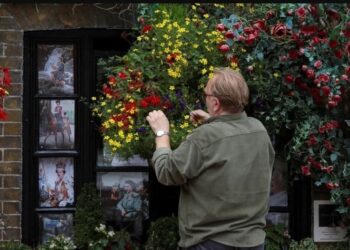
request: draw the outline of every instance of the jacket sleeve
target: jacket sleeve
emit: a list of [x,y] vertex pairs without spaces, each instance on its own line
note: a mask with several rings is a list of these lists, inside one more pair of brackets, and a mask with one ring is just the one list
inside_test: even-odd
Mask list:
[[199,148],[196,144],[189,140],[185,140],[185,141],[181,143],[179,147],[173,151],[169,148],[160,148],[155,151],[152,158],[152,163],[154,167],[157,178],[159,182],[165,185],[181,185],[187,182],[187,180],[196,177],[199,173],[200,168],[202,161],[201,152]]

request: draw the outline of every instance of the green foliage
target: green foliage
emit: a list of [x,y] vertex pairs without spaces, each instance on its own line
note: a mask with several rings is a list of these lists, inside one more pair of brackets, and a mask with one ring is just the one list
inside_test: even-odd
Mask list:
[[127,249],[138,250],[138,246],[135,245],[132,241],[128,232],[124,230],[118,231],[114,231],[113,229],[109,230],[108,231],[106,227],[104,224],[100,224],[99,227],[96,227],[95,230],[98,239],[94,241],[91,241],[88,246],[88,249],[93,250],[103,250],[108,248],[112,250],[123,250]]
[[293,239],[289,245],[289,250],[317,250],[317,246],[314,242],[312,238],[307,238],[303,239],[298,242],[294,240]]
[[92,240],[97,240],[98,238],[95,232],[95,229],[101,222],[102,224],[103,214],[96,188],[94,183],[86,183],[82,188],[80,193],[77,198],[76,209],[74,220],[74,241],[78,247],[86,249],[88,243]]
[[178,221],[177,217],[173,216],[171,217],[164,217],[160,218],[153,222],[152,222],[148,233],[148,237],[147,241],[145,245],[145,250],[176,250],[179,239],[178,225]]
[[76,249],[76,246],[74,244],[74,243],[71,238],[67,237],[66,237],[63,235],[57,235],[59,236],[51,237],[44,245],[40,246],[39,245],[39,250],[72,250]]
[[28,250],[32,249],[32,248],[26,245],[19,242],[9,241],[11,242],[1,242],[0,245],[0,250]]
[[283,224],[278,224],[276,225],[270,225],[265,228],[266,233],[265,248],[267,250],[281,250],[287,243],[287,239],[284,233],[285,232],[285,228]]

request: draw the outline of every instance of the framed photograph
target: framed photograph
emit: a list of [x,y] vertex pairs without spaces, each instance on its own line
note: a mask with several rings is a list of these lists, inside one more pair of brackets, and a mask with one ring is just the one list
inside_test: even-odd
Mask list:
[[74,148],[75,138],[75,100],[65,100],[55,99],[53,100],[40,100],[39,105],[40,112],[39,129],[39,149],[43,150],[50,149],[58,149],[65,150]]
[[73,205],[75,199],[74,194],[74,159],[71,157],[52,157],[48,158],[39,158],[38,163],[38,181],[39,207],[48,207],[52,208],[63,207],[69,207]]
[[63,213],[59,214],[39,214],[39,233],[40,237],[39,239],[41,244],[43,244],[49,240],[52,237],[62,234],[67,237],[73,237],[73,214],[71,213]]
[[269,202],[269,206],[272,207],[287,207],[288,205],[288,189],[287,191],[288,183],[288,167],[286,162],[276,158],[274,165],[274,167],[271,182],[271,190]]
[[119,229],[123,228],[129,230],[134,237],[141,237],[143,230],[143,225],[142,221],[149,219],[149,181],[148,172],[101,172],[97,174],[97,187],[100,193],[101,201],[104,211],[105,219],[107,223]]
[[37,59],[38,71],[38,93],[43,95],[66,96],[70,96],[74,94],[74,45],[72,44],[38,44],[38,55]]
[[347,241],[346,234],[346,227],[341,220],[341,216],[336,210],[338,206],[327,200],[314,200],[313,205],[314,211],[314,215],[313,219],[314,223],[314,242],[326,242],[343,241]]

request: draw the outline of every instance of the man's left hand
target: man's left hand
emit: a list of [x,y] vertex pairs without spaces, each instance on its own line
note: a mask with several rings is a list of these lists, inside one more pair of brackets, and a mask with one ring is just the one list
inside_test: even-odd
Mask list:
[[151,111],[146,118],[146,119],[150,125],[154,133],[161,130],[165,132],[169,132],[169,122],[163,111],[159,110],[154,110],[156,111]]

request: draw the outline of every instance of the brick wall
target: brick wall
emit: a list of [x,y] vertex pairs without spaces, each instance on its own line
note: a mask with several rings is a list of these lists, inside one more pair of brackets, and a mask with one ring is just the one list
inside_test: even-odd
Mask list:
[[126,4],[113,5],[103,4],[0,4],[0,66],[9,67],[12,79],[12,84],[9,90],[10,95],[3,100],[3,105],[9,116],[8,120],[0,123],[0,241],[15,240],[21,240],[22,174],[22,169],[24,166],[22,160],[22,147],[28,147],[31,145],[22,145],[22,97],[23,90],[26,86],[23,82],[23,32],[33,30],[67,29],[84,28],[129,28],[133,26],[135,22],[135,17],[134,12],[136,5]]
[[0,65],[10,68],[10,72],[12,79],[12,85],[9,89],[10,95],[3,100],[3,106],[8,114],[8,121],[1,122],[0,129],[0,213],[2,222],[0,225],[0,240],[16,240],[20,239],[21,231],[21,211],[22,157],[22,112],[21,108],[22,104],[23,76],[23,31],[12,15],[3,8],[0,8]]

